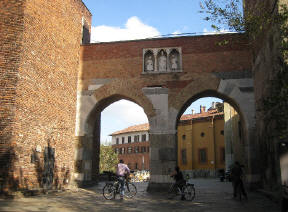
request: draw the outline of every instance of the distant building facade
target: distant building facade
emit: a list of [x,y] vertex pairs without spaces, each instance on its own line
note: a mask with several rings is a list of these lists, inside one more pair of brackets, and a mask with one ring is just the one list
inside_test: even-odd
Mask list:
[[225,168],[225,153],[224,130],[224,113],[219,111],[215,108],[211,108],[207,111],[205,111],[205,107],[200,106],[200,113],[194,114],[183,115],[180,120],[178,124],[178,164],[181,170],[194,170],[195,173],[197,170],[203,174],[201,175],[215,175],[217,170]]
[[149,134],[148,132],[149,128],[149,124],[140,124],[142,125],[137,125],[129,127],[125,129],[115,132],[111,134],[112,138],[112,146],[114,150],[118,155],[118,160],[122,159],[127,164],[130,169],[137,170],[149,170],[149,165],[150,161],[149,158]]
[[[218,169],[225,169],[225,152],[224,129],[224,112],[219,112],[214,103],[206,112],[206,108],[201,106],[200,113],[194,114],[182,115],[178,125],[178,165],[181,170],[198,170],[212,172],[214,175]],[[129,168],[137,170],[149,170],[149,124],[142,124],[140,125],[131,126],[125,129],[112,133],[112,145],[116,153],[118,153],[118,160],[123,159],[126,164],[128,164]]]

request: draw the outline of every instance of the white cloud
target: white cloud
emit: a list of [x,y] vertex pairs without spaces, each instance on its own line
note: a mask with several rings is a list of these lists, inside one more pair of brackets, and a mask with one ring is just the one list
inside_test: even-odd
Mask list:
[[155,28],[151,26],[144,24],[138,17],[134,16],[128,19],[126,23],[124,28],[111,26],[102,25],[94,27],[92,25],[91,37],[91,41],[92,43],[99,42],[108,42],[113,41],[128,40],[141,39],[158,36],[160,35],[160,32]]
[[146,115],[144,112],[143,108],[136,104],[130,101],[125,100],[121,100],[117,102],[116,102],[105,109],[102,113],[104,115],[106,115],[110,117],[114,117],[116,119],[120,119],[124,122],[128,124],[126,125],[133,124],[131,125],[148,122]]
[[103,142],[107,140],[111,140],[111,137],[109,136],[108,135],[116,131],[121,130],[130,126],[139,124],[148,123],[148,120],[146,115],[144,112],[143,108],[136,104],[130,101],[125,100],[121,100],[112,104],[103,110],[101,114],[101,141]]
[[181,33],[181,31],[179,30],[177,30],[171,34],[176,35],[182,34]]
[[225,29],[221,29],[220,31],[213,30],[209,30],[206,28],[203,29],[203,34],[207,35],[212,34],[217,34],[230,33],[234,33],[236,32],[232,32],[230,31]]

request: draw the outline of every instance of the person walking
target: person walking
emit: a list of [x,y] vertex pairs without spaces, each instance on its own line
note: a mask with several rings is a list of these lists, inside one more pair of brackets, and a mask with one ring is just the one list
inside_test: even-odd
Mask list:
[[125,184],[125,176],[126,174],[130,174],[130,170],[126,164],[124,164],[124,162],[121,158],[117,166],[117,171],[116,173],[118,177],[118,181],[120,185],[120,199],[123,199],[124,194],[125,190],[124,186]]
[[242,182],[243,172],[242,167],[238,161],[236,161],[232,167],[231,170],[231,175],[233,190],[233,197],[236,198],[237,196],[237,190],[238,186],[240,186],[240,190],[241,192],[247,200],[247,194],[244,187],[243,180]]

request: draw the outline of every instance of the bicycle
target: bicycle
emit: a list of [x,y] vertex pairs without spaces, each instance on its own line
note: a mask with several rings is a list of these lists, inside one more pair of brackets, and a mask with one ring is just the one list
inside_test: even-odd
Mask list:
[[[120,185],[118,179],[117,179],[113,182],[107,182],[103,188],[103,195],[105,199],[110,200],[115,199],[116,195],[116,194],[120,194]],[[124,195],[126,198],[133,198],[137,193],[137,189],[135,185],[127,180],[125,180],[124,186],[125,190]]]
[[236,191],[236,198],[238,195],[239,201],[242,201],[243,197],[244,195],[244,197],[247,201],[247,194],[244,187],[243,182],[243,180],[241,179],[237,182]]
[[176,197],[178,195],[182,196],[182,192],[184,193],[184,196],[186,200],[188,200],[192,201],[195,197],[195,189],[194,184],[188,183],[186,180],[186,183],[182,186],[182,190],[181,192],[181,188],[176,183],[172,183],[169,188],[168,193],[168,199],[172,199]]

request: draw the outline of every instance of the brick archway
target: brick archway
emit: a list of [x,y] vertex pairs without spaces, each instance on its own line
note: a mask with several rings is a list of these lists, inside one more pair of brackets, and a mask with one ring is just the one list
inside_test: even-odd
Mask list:
[[[169,181],[168,174],[176,164],[176,132],[175,128],[179,115],[187,103],[198,96],[213,91],[216,96],[231,100],[240,111],[245,122],[245,126],[248,132],[249,141],[253,141],[254,119],[255,110],[254,103],[253,83],[250,64],[251,54],[244,36],[240,34],[224,34],[217,35],[157,39],[93,44],[82,46],[80,76],[78,94],[78,103],[76,129],[76,135],[80,141],[83,136],[93,137],[92,130],[88,133],[89,126],[95,126],[91,122],[101,118],[92,114],[99,114],[99,110],[114,101],[122,98],[134,101],[143,108],[149,120],[150,128],[149,132],[150,144],[150,167],[151,177],[149,189]],[[163,57],[170,54],[176,48],[179,57],[176,70],[169,69],[169,60],[166,71],[164,66],[159,69],[155,66],[146,66],[147,57],[144,56],[147,51],[151,57],[156,56],[159,50],[164,51]],[[250,181],[257,181],[258,175],[250,174]],[[217,45],[224,39],[229,41],[227,45]],[[251,106],[244,106],[248,99]],[[249,151],[255,150],[254,146],[250,146]],[[254,159],[249,153],[249,162]]]

